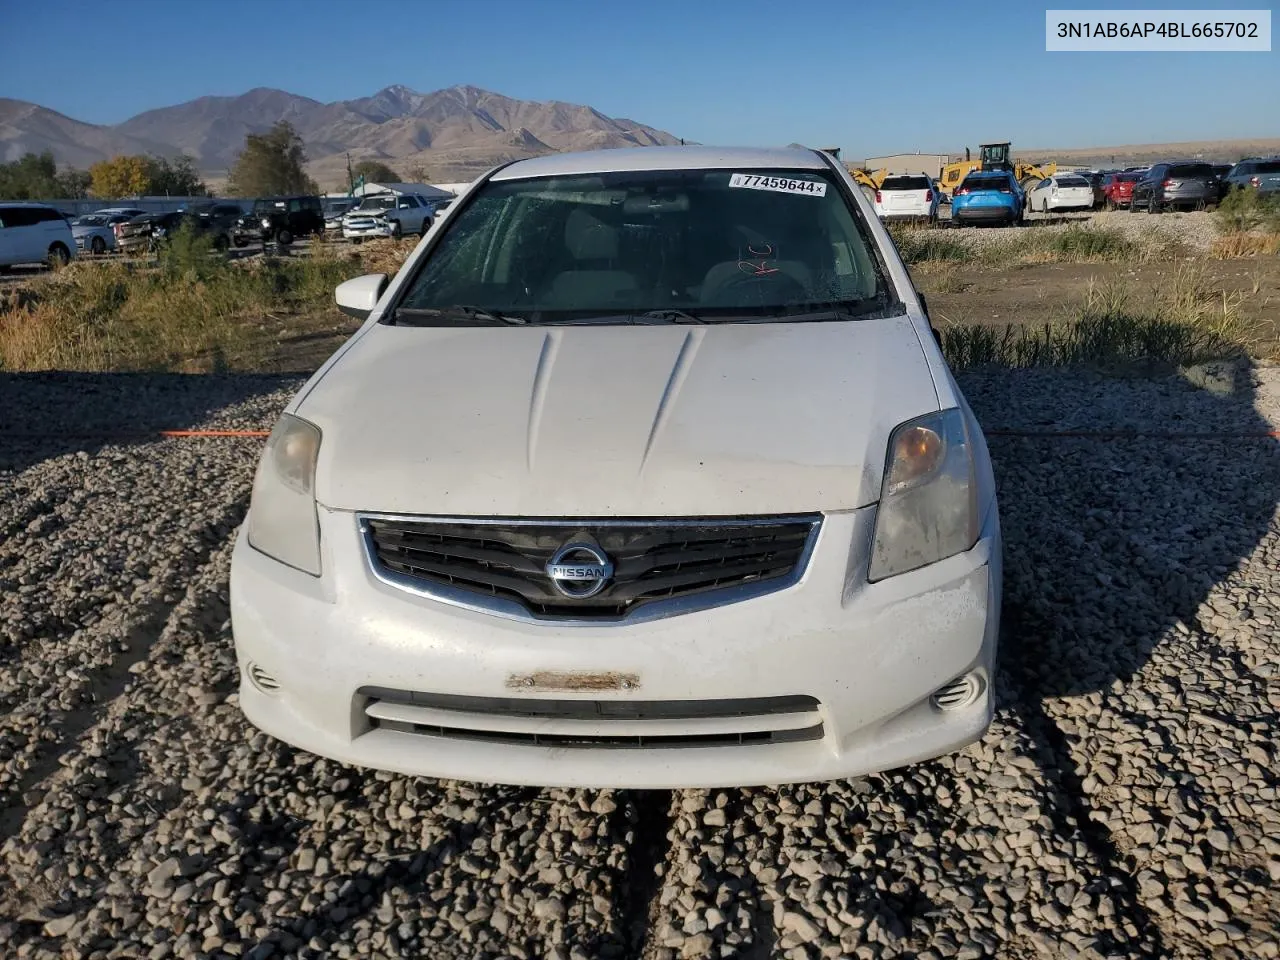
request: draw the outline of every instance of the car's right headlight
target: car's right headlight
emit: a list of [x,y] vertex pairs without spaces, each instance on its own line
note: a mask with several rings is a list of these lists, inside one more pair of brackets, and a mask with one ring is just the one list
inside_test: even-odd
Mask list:
[[950,409],[920,417],[899,425],[891,435],[876,522],[873,552],[867,579],[873,582],[928,565],[972,548],[980,535],[973,450],[960,409]]
[[321,432],[317,426],[297,417],[285,413],[270,434],[254,480],[249,514],[248,541],[254,548],[288,565],[315,576],[321,575],[320,542],[314,483]]

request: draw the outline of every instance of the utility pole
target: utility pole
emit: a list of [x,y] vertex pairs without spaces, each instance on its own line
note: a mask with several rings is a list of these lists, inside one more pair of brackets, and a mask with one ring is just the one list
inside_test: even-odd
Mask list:
[[349,150],[346,154],[348,181],[349,189],[348,194],[350,195],[354,188],[354,181],[351,160]]

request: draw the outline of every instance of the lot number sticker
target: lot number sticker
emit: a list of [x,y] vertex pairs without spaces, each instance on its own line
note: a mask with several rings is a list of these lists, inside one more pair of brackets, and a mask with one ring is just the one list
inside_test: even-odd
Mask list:
[[822,182],[771,176],[764,176],[736,173],[731,175],[729,186],[735,188],[745,188],[814,196],[820,197],[825,196],[826,184]]

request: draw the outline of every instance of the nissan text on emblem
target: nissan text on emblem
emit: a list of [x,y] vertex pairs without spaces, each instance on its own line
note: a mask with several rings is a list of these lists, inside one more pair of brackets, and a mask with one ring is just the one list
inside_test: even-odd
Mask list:
[[594,596],[602,590],[613,575],[614,566],[605,553],[592,544],[581,542],[572,542],[562,547],[555,553],[545,568],[554,588],[564,596],[571,599],[585,599]]

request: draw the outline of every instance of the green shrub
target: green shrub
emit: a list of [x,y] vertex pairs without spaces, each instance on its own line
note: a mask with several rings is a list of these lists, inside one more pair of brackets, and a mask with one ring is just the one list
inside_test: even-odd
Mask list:
[[1219,205],[1215,215],[1218,229],[1225,234],[1261,229],[1269,233],[1280,233],[1280,193],[1261,194],[1256,189],[1232,189]]

